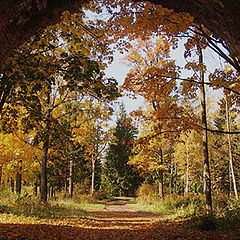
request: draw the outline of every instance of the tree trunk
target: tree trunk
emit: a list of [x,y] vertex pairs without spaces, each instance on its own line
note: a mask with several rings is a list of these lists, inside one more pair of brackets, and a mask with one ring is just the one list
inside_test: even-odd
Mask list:
[[73,162],[74,161],[70,160],[69,165],[69,195],[71,199],[73,195]]
[[42,150],[41,167],[41,202],[46,203],[47,203],[47,157],[49,141],[49,133],[45,134],[45,137]]
[[2,185],[2,165],[0,165],[0,188]]
[[229,164],[229,199],[232,199],[232,182],[231,178],[232,178],[231,174],[231,170],[230,163]]
[[37,189],[38,185],[37,187],[37,182],[35,180],[34,185],[34,194],[36,197],[38,193]]
[[49,108],[50,102],[50,93],[51,89],[49,86],[49,90],[47,94],[47,108],[46,115],[44,120],[45,126],[44,133],[44,137],[42,150],[41,165],[41,202],[45,204],[47,203],[47,157],[49,145],[49,139],[50,125],[51,127],[50,120],[51,112]]
[[17,194],[21,194],[21,189],[22,175],[20,171],[17,171],[16,178],[16,192]]
[[205,191],[206,203],[206,210],[207,214],[211,215],[212,213],[212,205],[211,186],[211,177],[209,160],[208,143],[207,121],[206,110],[206,96],[204,82],[204,71],[202,65],[203,67],[203,57],[202,50],[200,46],[198,46],[199,59],[199,63],[201,67],[200,70],[200,82],[202,83],[200,88],[201,104],[201,109],[202,125],[204,129],[203,132],[203,143],[204,163],[204,170],[205,176],[204,176],[206,187]]
[[175,164],[174,177],[174,181],[175,195],[177,192],[177,163],[175,160]]
[[51,198],[55,197],[54,196],[54,186],[52,186],[51,189]]
[[174,164],[172,159],[171,158],[171,162],[170,177],[170,194],[173,194],[174,184]]
[[94,156],[92,156],[92,172],[91,187],[91,195],[95,194],[94,193],[95,188],[94,190],[95,181],[95,166],[96,158],[95,160]]
[[[235,198],[238,199],[238,193],[237,189],[235,176],[234,172],[233,163],[233,158],[232,151],[231,138],[230,134],[227,134],[228,139],[229,153],[229,159],[230,171],[230,175],[232,178],[233,187]],[[227,131],[229,132],[231,131],[230,124],[230,120],[228,104],[227,99],[226,97],[226,119]],[[230,180],[231,182],[231,177]]]
[[[161,200],[164,196],[163,189],[163,169],[159,170],[159,196]],[[161,166],[163,163],[163,156],[162,149],[160,149],[160,157],[159,155],[160,160],[159,158],[160,161],[159,162]]]
[[67,180],[65,181],[64,192],[64,198],[66,201],[67,197]]
[[12,179],[10,180],[11,188],[12,193],[14,193],[14,180]]
[[186,177],[186,181],[185,196],[189,195],[188,194],[189,188],[189,159],[188,144],[188,139],[187,137],[186,147],[187,161],[187,168]]

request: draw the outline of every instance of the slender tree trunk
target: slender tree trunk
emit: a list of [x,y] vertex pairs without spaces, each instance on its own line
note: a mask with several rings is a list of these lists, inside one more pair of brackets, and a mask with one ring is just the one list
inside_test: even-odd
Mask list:
[[[159,170],[159,196],[161,200],[164,196],[163,187],[163,169]],[[160,149],[160,153],[159,160],[160,165],[164,164],[163,163],[163,156],[162,149]]]
[[50,90],[52,89],[49,89],[49,91],[47,94],[47,104],[48,110],[47,108],[46,115],[44,121],[45,122],[44,137],[42,150],[41,165],[41,202],[45,204],[47,203],[47,157],[49,145],[50,124],[50,120],[51,112],[49,108],[50,102]]
[[11,186],[11,190],[14,194],[14,180],[12,178],[10,181]]
[[178,171],[177,167],[177,163],[175,160],[175,166],[174,177],[174,181],[175,195],[177,192],[177,169]]
[[37,189],[38,185],[37,187],[37,181],[35,181],[34,184],[34,194],[36,197],[38,193]]
[[188,194],[189,188],[189,159],[188,144],[188,139],[187,137],[186,147],[187,161],[187,168],[186,177],[186,181],[185,196],[189,195]]
[[[236,182],[234,171],[233,164],[233,158],[232,151],[231,138],[230,134],[227,134],[228,139],[229,153],[229,159],[230,171],[230,175],[232,178],[233,187],[235,198],[238,199],[238,194]],[[230,124],[230,120],[228,104],[227,99],[226,97],[226,119],[227,131],[229,132],[231,131]],[[230,180],[231,182],[231,177]]]
[[172,159],[171,158],[171,163],[170,176],[171,176],[170,183],[170,194],[173,194],[174,184],[174,164]]
[[73,195],[73,162],[74,161],[70,160],[69,165],[69,195],[71,199]]
[[45,137],[42,150],[41,167],[41,202],[46,203],[47,203],[47,157],[49,141],[49,134],[45,134]]
[[0,165],[0,188],[2,185],[2,165]]
[[[211,177],[209,160],[208,143],[207,121],[206,110],[206,96],[204,82],[204,71],[202,67],[201,67],[200,72],[200,78],[201,86],[200,90],[201,102],[202,125],[204,129],[203,132],[203,142],[204,162],[204,170],[205,176],[204,176],[206,187],[205,193],[206,201],[206,210],[207,214],[211,215],[212,213],[212,205],[211,186]],[[202,50],[200,46],[198,46],[199,60],[200,67],[203,66],[203,57]]]
[[66,201],[67,197],[67,180],[65,181],[64,190],[64,198]]
[[69,144],[69,195],[71,199],[73,196],[73,159],[72,155],[73,149],[71,141]]
[[231,170],[230,163],[229,164],[229,198],[232,199],[232,182],[231,178],[232,178],[231,174]]
[[51,189],[51,198],[55,197],[54,196],[54,186],[52,186]]
[[94,189],[95,190],[94,188],[95,182],[95,166],[96,160],[92,154],[92,172],[91,187],[91,195],[95,194],[94,193]]
[[17,171],[16,178],[16,192],[17,194],[21,194],[21,189],[22,175],[20,171]]

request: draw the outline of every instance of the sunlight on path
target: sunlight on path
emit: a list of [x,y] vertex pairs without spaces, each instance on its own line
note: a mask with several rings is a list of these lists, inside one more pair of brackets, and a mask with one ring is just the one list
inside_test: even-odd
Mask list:
[[94,213],[94,218],[88,218],[88,222],[87,224],[89,228],[115,229],[132,229],[141,228],[145,225],[148,225],[159,221],[163,216],[163,215],[144,212],[138,212],[131,208],[126,206],[118,206],[114,205],[109,207],[109,210],[102,211],[98,211],[90,210],[90,212]]
[[167,240],[172,239],[183,240],[192,239],[207,240],[219,240],[224,239],[235,240],[239,239],[240,233],[240,229],[236,229],[233,231],[202,232],[195,229],[184,229],[182,222],[174,221],[158,221],[163,219],[164,215],[134,211],[129,205],[116,205],[110,204],[106,210],[97,210],[95,209],[89,210],[86,216],[81,215],[74,217],[66,217],[55,219],[43,219],[39,220],[32,218],[20,217],[8,214],[0,214],[0,240],[14,239],[29,240],[41,239],[54,240],[138,240]]

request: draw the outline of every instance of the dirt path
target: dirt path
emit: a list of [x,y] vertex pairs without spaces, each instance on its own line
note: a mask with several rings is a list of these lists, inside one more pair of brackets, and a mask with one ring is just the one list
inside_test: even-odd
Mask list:
[[90,210],[88,215],[84,217],[67,218],[57,221],[56,220],[37,222],[25,222],[19,223],[18,219],[16,219],[14,224],[10,221],[1,221],[1,215],[0,218],[0,240],[14,239],[31,240],[35,239],[60,240],[133,240],[169,240],[173,239],[180,240],[187,240],[188,239],[193,240],[197,239],[204,240],[208,240],[212,239],[217,240],[225,239],[232,240],[240,240],[240,229],[236,229],[231,231],[201,232],[194,229],[185,229],[182,222],[172,221],[167,222],[160,221],[164,215],[136,211],[128,205],[118,204],[108,204],[105,210]]

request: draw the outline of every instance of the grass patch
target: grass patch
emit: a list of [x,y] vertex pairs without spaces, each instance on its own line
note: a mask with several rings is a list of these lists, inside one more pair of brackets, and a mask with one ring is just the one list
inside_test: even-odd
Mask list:
[[182,217],[184,218],[194,216],[201,214],[204,210],[204,202],[202,198],[200,197],[194,197],[168,196],[163,199],[159,199],[153,198],[150,202],[149,198],[147,202],[143,198],[139,197],[137,199],[137,203],[135,204],[130,204],[133,208],[140,211],[144,211],[163,214],[172,215],[172,217]]
[[0,199],[0,212],[3,213],[17,215],[17,216],[34,217],[44,219],[48,218],[50,219],[70,217],[76,217],[90,215],[86,210],[93,209],[104,209],[105,204],[89,203],[86,201],[78,203],[72,200],[62,201],[64,200],[54,201],[49,201],[47,205],[45,206],[40,203],[39,199],[34,196],[27,193],[24,193],[21,195],[14,194],[8,191],[4,191],[6,192],[1,192]]
[[103,203],[96,203],[80,202],[75,202],[75,200],[71,200],[65,200],[51,201],[51,204],[56,205],[70,209],[76,209],[85,210],[96,209],[103,210],[105,206],[105,204]]

